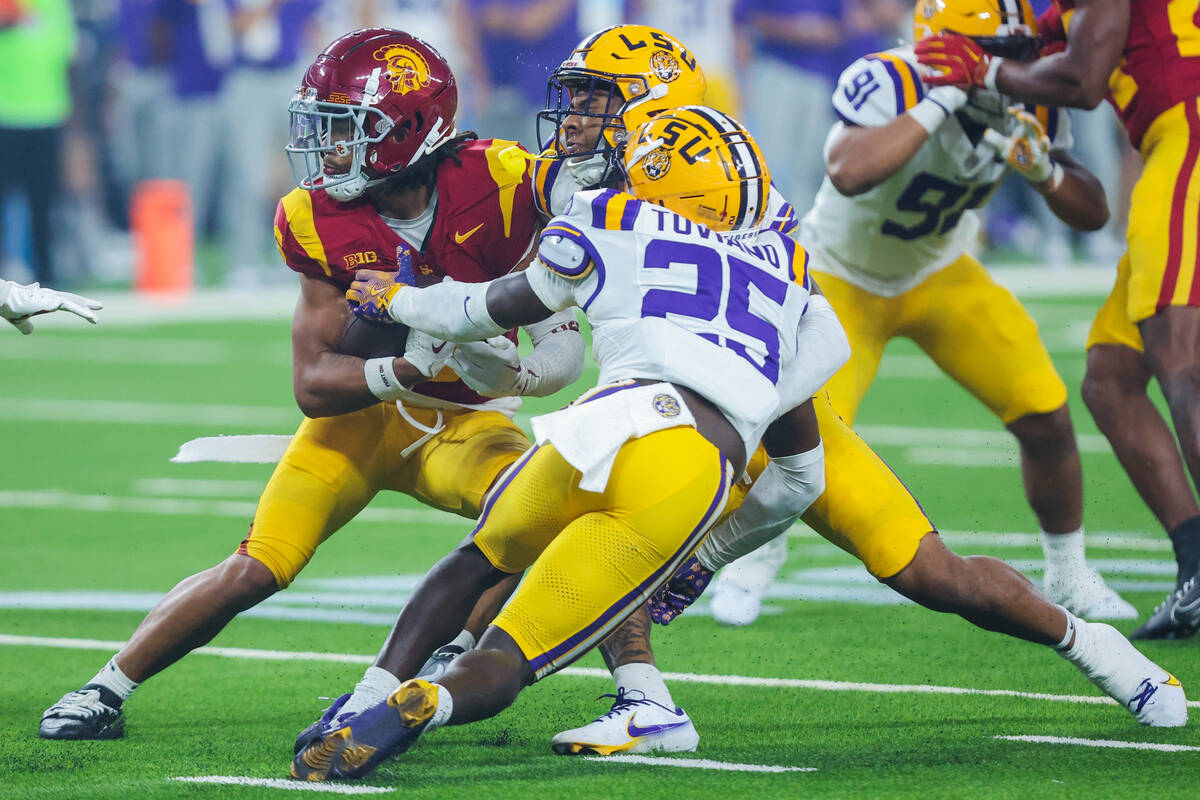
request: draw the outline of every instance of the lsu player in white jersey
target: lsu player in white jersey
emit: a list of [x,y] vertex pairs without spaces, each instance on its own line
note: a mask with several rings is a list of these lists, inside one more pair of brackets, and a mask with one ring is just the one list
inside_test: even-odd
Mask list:
[[[622,120],[644,120],[703,89],[692,59],[678,59],[680,74],[655,68],[674,63],[667,56],[685,49],[668,34],[635,26],[619,26],[586,38],[553,76],[551,98],[558,97],[557,107],[542,113],[555,124],[550,161],[535,162],[535,199],[547,213],[557,212],[573,192],[604,173],[606,156],[628,127]],[[942,580],[944,573],[966,574],[965,564],[942,547],[920,545],[937,530],[895,474],[838,415],[823,392],[815,404],[827,463],[826,491],[803,516],[804,521],[830,541],[861,559],[873,576],[927,607],[958,613],[974,623],[994,626],[981,620],[978,597],[964,598],[956,581]],[[616,691],[611,710],[587,725],[558,733],[551,742],[555,751],[564,754],[695,750],[700,736],[684,711],[676,706],[655,662],[649,636],[650,615],[640,610],[599,646],[607,666],[613,672]],[[761,537],[764,531],[786,531],[793,519],[772,517],[759,507],[725,521],[704,545],[710,568],[753,561],[757,572],[770,577],[782,562],[784,537],[766,537],[768,544],[735,562],[731,550],[714,542],[748,530]],[[749,472],[764,497],[787,497],[779,469],[757,473],[766,459],[762,453]],[[790,205],[772,188],[763,227],[792,231]],[[1055,642],[1021,633],[1021,626],[1007,623],[1000,629],[1038,641]],[[629,725],[636,715],[641,730],[631,735]],[[1049,618],[1062,624],[1058,612],[1048,612]],[[999,583],[1007,583],[1007,574],[1001,568]],[[663,39],[674,44],[673,51],[662,46]],[[1121,636],[1109,628],[1104,636]],[[1141,658],[1133,651],[1131,663]]]
[[[765,431],[770,454],[805,460],[801,509],[819,495],[825,467],[811,395],[848,354],[833,362],[804,358],[804,317],[810,299],[806,252],[782,233],[764,234],[748,244],[716,232],[759,222],[766,193],[766,164],[745,129],[711,109],[692,107],[672,112],[625,154],[631,190],[655,204],[609,188],[582,192],[541,233],[537,261],[527,270],[480,286],[448,282],[422,290],[396,283],[396,274],[362,269],[347,295],[359,315],[398,321],[453,341],[473,341],[497,334],[509,320],[535,320],[573,306],[582,309],[591,323],[600,384],[562,411],[533,419],[537,445],[505,474],[487,498],[473,537],[433,568],[402,614],[391,636],[408,651],[410,675],[431,647],[460,629],[465,599],[513,573],[526,571],[524,581],[473,650],[457,658],[437,683],[409,679],[386,700],[344,721],[296,754],[292,774],[310,780],[361,778],[389,755],[406,751],[426,729],[488,718],[512,704],[521,689],[569,664],[607,636],[687,559],[725,508],[730,490]],[[666,124],[678,136],[678,148],[662,139]],[[673,171],[689,180],[657,183]]]
[[[1087,618],[1132,619],[1137,611],[1110,589],[1084,559],[1081,468],[1064,385],[1038,335],[1035,322],[1010,292],[994,282],[971,252],[980,225],[973,210],[984,205],[1006,174],[1014,171],[1027,180],[1059,218],[1077,230],[1098,230],[1109,218],[1103,190],[1096,178],[1070,156],[1070,119],[1064,109],[1014,105],[995,91],[925,87],[911,45],[859,58],[842,73],[832,99],[839,118],[826,142],[827,176],[798,235],[813,253],[813,270],[845,326],[852,345],[852,358],[827,387],[835,409],[851,424],[877,371],[886,342],[895,337],[912,338],[946,373],[986,405],[1019,441],[1026,498],[1041,526],[1047,567],[1042,586],[1048,598]],[[1007,57],[1029,60],[1037,54],[1036,23],[1027,0],[920,0],[914,12],[914,34],[917,41],[946,29],[956,31]]]

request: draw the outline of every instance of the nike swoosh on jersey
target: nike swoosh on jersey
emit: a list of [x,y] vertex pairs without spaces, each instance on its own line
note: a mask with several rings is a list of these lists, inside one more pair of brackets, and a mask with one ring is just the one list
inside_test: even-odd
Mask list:
[[431,345],[431,349],[434,354],[439,354],[446,346],[447,342],[442,342],[440,345],[434,346]]
[[469,230],[464,234],[456,231],[454,235],[455,242],[460,245],[463,243],[473,235],[486,224],[482,221],[480,224]]
[[689,724],[686,720],[681,722],[647,726],[643,728],[635,725],[636,717],[635,713],[630,719],[627,725],[627,732],[629,736],[635,738],[665,732]]

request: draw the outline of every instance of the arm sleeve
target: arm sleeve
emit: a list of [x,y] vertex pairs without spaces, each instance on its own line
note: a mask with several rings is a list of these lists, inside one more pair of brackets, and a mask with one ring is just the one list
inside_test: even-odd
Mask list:
[[823,295],[813,295],[809,300],[808,309],[799,322],[796,344],[796,354],[782,372],[777,386],[781,411],[786,411],[804,402],[815,394],[843,366],[850,356],[850,344],[833,308]]
[[424,288],[406,287],[396,294],[388,308],[390,314],[396,321],[425,332],[436,338],[457,342],[465,342],[482,340],[505,332],[493,320],[487,310],[486,295],[491,282],[471,283],[447,280],[440,284]]
[[753,485],[738,509],[713,529],[697,550],[697,558],[705,568],[714,571],[749,553],[786,531],[825,489],[823,443],[815,448],[803,453],[771,460]]
[[841,75],[833,95],[833,108],[840,120],[849,125],[865,127],[876,127],[884,125],[912,108],[924,98],[924,87],[914,66],[894,53],[878,53],[856,60]]
[[524,326],[531,338],[534,348],[528,357],[521,359],[521,372],[517,382],[516,393],[523,396],[548,396],[571,384],[581,376],[584,364],[585,350],[583,338],[573,312],[565,309],[538,323]]

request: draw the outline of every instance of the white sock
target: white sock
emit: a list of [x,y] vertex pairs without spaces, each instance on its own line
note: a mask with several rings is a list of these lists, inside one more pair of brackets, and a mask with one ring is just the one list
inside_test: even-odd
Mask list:
[[115,654],[89,683],[103,686],[115,694],[122,702],[129,697],[139,684],[128,678],[119,667],[116,662]]
[[469,651],[474,649],[476,644],[475,636],[469,631],[464,629],[452,640],[446,644],[459,646],[465,651]]
[[432,684],[436,687],[438,696],[437,707],[427,726],[426,731],[441,727],[449,722],[453,709],[453,701],[449,692],[445,687],[440,684]]
[[400,684],[400,680],[389,672],[381,668],[373,666],[367,669],[339,714],[357,713],[386,699]]
[[613,670],[613,677],[618,690],[624,689],[626,691],[636,690],[642,692],[647,699],[671,709],[675,709],[675,704],[659,670],[654,665],[643,663],[632,663],[619,666]]
[[1043,531],[1041,535],[1042,548],[1045,556],[1048,568],[1053,567],[1060,570],[1074,570],[1086,568],[1084,535],[1083,527],[1076,531],[1068,533],[1051,534]]

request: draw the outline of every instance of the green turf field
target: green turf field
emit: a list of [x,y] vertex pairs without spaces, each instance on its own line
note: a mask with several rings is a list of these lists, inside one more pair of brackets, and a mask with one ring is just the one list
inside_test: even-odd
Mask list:
[[[294,735],[356,681],[419,575],[470,529],[466,521],[424,510],[404,497],[385,496],[326,545],[293,587],[233,624],[214,643],[217,653],[196,653],[148,683],[127,703],[127,738],[112,742],[45,742],[35,734],[42,709],[93,675],[155,600],[181,578],[223,559],[243,537],[269,466],[167,463],[181,442],[221,433],[289,433],[300,418],[291,399],[287,321],[182,323],[137,327],[49,326],[28,339],[0,331],[0,538],[0,797],[298,797],[311,787],[181,782],[180,777],[286,779]],[[524,694],[515,706],[491,721],[435,732],[401,760],[387,763],[361,786],[429,798],[922,797],[1173,797],[1188,789],[1200,766],[1200,732],[1142,729],[1120,707],[1094,702],[1100,693],[1051,651],[986,633],[908,604],[871,580],[857,562],[806,531],[795,529],[786,568],[759,623],[746,630],[721,628],[699,607],[669,629],[656,631],[660,667],[678,674],[670,685],[701,733],[700,751],[685,758],[717,762],[726,769],[554,756],[547,740],[607,709],[610,685],[594,655]],[[1024,503],[1014,447],[988,413],[905,342],[895,344],[861,413],[860,429],[913,491],[956,550],[1000,556],[1038,580],[1043,567],[1034,518]],[[1083,339],[1098,299],[1042,298],[1028,302],[1069,386],[1083,453],[1090,560],[1145,614],[1162,599],[1174,575],[1170,549],[1078,401]],[[1143,649],[1200,694],[1200,641],[1149,644]],[[1000,738],[1041,736],[1127,743],[1122,749]],[[571,398],[530,402],[528,412],[549,409]]]

